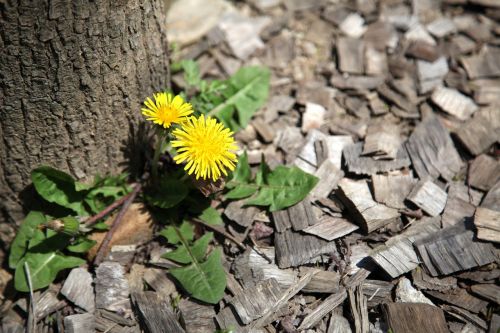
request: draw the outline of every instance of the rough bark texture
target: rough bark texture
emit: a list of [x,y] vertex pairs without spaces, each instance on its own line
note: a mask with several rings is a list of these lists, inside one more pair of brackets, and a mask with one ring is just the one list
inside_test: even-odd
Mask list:
[[96,172],[103,173],[123,168],[130,154],[130,141],[136,140],[141,117],[140,108],[144,97],[166,87],[166,72],[168,67],[164,0],[130,0],[86,1],[48,0],[0,2],[1,25],[0,42],[0,135],[3,139],[0,143],[0,223],[18,221],[22,215],[23,193],[30,182],[30,171],[43,163],[68,171],[79,179],[90,179]]

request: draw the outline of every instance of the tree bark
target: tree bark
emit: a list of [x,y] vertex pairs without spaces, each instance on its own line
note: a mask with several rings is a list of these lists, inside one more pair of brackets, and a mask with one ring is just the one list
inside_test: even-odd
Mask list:
[[5,222],[20,221],[23,215],[23,193],[30,182],[30,171],[43,163],[69,172],[79,179],[88,179],[97,173],[115,172],[124,166],[131,148],[127,146],[137,132],[141,119],[140,108],[145,97],[166,88],[168,62],[164,0],[106,0],[92,1],[44,0],[22,1],[9,0],[0,2],[0,116],[0,226],[6,226]]

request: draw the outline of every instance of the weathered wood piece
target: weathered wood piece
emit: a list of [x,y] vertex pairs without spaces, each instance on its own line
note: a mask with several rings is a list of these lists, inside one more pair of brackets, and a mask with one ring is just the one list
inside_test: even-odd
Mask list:
[[440,307],[450,315],[455,317],[466,323],[471,323],[478,328],[482,330],[486,330],[488,326],[486,322],[481,318],[479,316],[469,312],[469,311],[463,309],[456,306],[448,305],[443,305]]
[[397,277],[414,269],[418,266],[419,262],[417,255],[413,247],[414,242],[434,233],[440,229],[439,218],[429,218],[416,222],[405,231],[405,232],[400,235],[395,236],[389,239],[385,244],[374,249],[372,254],[370,256],[374,262],[393,278]]
[[193,302],[187,299],[182,299],[179,303],[179,308],[182,318],[183,323],[187,333],[212,333],[216,331],[216,327],[214,319],[216,314],[212,306],[208,305],[204,305]]
[[315,176],[319,178],[320,180],[311,192],[311,197],[316,198],[327,198],[332,191],[337,188],[338,181],[344,176],[344,172],[338,168],[334,162],[330,159],[326,159],[320,166],[315,173]]
[[302,126],[301,128],[304,133],[306,133],[313,129],[318,129],[323,125],[325,121],[325,117],[326,109],[321,105],[315,103],[307,102],[305,106],[305,110],[302,116]]
[[413,282],[419,289],[428,290],[434,290],[443,292],[457,288],[457,279],[451,276],[447,277],[439,278],[429,276],[423,269],[420,267],[412,271],[412,278]]
[[482,193],[473,189],[468,188],[467,186],[461,183],[451,183],[448,190],[448,197],[444,211],[442,215],[442,223],[443,227],[450,226],[463,221],[465,218],[469,218],[473,216],[477,205],[478,205],[482,197]]
[[336,247],[334,242],[329,242],[315,236],[302,234],[289,229],[283,232],[279,232],[275,233],[276,260],[279,268],[295,267],[308,262],[313,258],[325,253],[336,252]]
[[351,13],[340,23],[339,27],[342,32],[346,35],[353,38],[359,38],[363,35],[366,30],[366,28],[364,24],[365,22],[362,16],[357,13]]
[[406,148],[411,159],[414,168],[421,180],[427,177],[437,178],[440,176],[449,181],[460,169],[463,164],[457,151],[450,137],[448,132],[441,123],[436,116],[431,116],[423,120],[415,129],[406,143]]
[[96,307],[113,311],[130,311],[129,288],[128,282],[124,275],[124,270],[123,266],[116,262],[103,262],[96,269],[95,287],[96,299]]
[[307,283],[303,289],[304,292],[313,293],[337,293],[341,287],[340,282],[341,277],[338,272],[318,270],[319,269],[300,267],[300,276],[303,276],[308,273],[312,270],[315,270],[315,273],[308,284]]
[[64,324],[65,332],[72,333],[90,333],[95,332],[95,318],[93,314],[89,313],[83,314],[77,314],[64,317]]
[[493,47],[489,47],[485,46],[481,50],[479,54],[460,58],[460,62],[465,69],[469,78],[469,79],[473,79],[487,77],[496,77],[500,76],[500,64],[497,62],[500,57],[500,48]]
[[368,312],[367,299],[363,293],[362,286],[356,286],[358,287],[348,289],[349,302],[352,315],[354,319],[355,333],[365,333],[369,331],[369,325]]
[[492,302],[496,303],[497,305],[500,304],[500,286],[494,283],[491,283],[487,284],[476,284],[472,286],[471,287],[471,291],[472,293]]
[[495,260],[495,249],[491,243],[485,243],[476,241],[475,236],[468,223],[459,223],[457,225],[443,229],[429,236],[415,242],[414,244],[425,267],[429,273],[433,276],[450,274],[459,271],[491,263]]
[[365,71],[367,75],[378,76],[385,75],[388,71],[388,66],[387,57],[386,52],[380,51],[373,47],[367,47],[365,50]]
[[456,27],[454,23],[450,18],[446,17],[442,17],[433,21],[426,26],[427,30],[434,36],[438,38],[441,38],[456,31]]
[[347,297],[347,293],[345,289],[341,289],[338,293],[335,293],[326,298],[322,303],[308,314],[303,320],[298,328],[299,331],[308,329],[315,326],[319,321],[334,309],[341,304]]
[[268,322],[271,317],[280,309],[294,296],[299,292],[310,282],[312,278],[317,272],[312,270],[298,280],[296,284],[290,287],[285,291],[282,294],[278,300],[272,304],[272,305],[269,309],[262,317],[255,321],[250,325],[250,329],[258,328],[263,326],[264,324]]
[[371,157],[361,156],[363,147],[362,141],[357,143],[345,146],[343,150],[343,154],[349,171],[358,174],[370,175],[382,172],[386,172],[403,168],[408,167],[411,163],[410,159],[405,149],[402,147],[397,151],[396,159],[392,160],[376,160]]
[[362,284],[363,289],[363,293],[367,299],[367,304],[370,309],[384,303],[392,302],[392,292],[394,288],[394,283],[386,281],[378,280],[365,280]]
[[498,181],[488,192],[484,198],[481,203],[481,207],[483,207],[498,211],[500,211],[500,181]]
[[143,276],[143,280],[158,293],[163,297],[166,297],[176,292],[176,287],[173,281],[168,278],[165,270],[151,268],[147,268]]
[[477,238],[484,240],[493,242],[500,243],[500,211],[491,210],[487,208],[482,207],[478,207],[475,212],[474,219],[474,224],[477,230]]
[[272,215],[276,230],[278,233],[283,232],[288,229],[292,227],[295,231],[299,231],[317,223],[317,219],[314,213],[312,205],[309,200],[305,199],[295,205],[283,210],[273,212]]
[[224,215],[241,226],[246,227],[250,226],[253,223],[256,216],[259,212],[258,208],[254,206],[250,206],[244,207],[245,203],[245,200],[238,200],[236,201],[231,201],[227,206],[224,211]]
[[374,159],[395,159],[401,144],[400,126],[393,123],[387,123],[377,123],[368,127],[364,143],[362,155],[369,155],[374,157]]
[[488,333],[498,333],[498,331],[500,328],[500,315],[494,314],[493,314],[491,319]]
[[255,118],[252,122],[253,126],[264,142],[269,143],[273,141],[275,135],[275,131],[273,129],[270,125],[260,118]]
[[[481,154],[474,159],[471,164],[468,171],[468,178],[467,180],[469,185],[484,191],[488,191],[492,186],[500,180],[500,160],[496,159],[485,154]],[[500,111],[499,114],[500,117]]]
[[350,222],[346,219],[338,217],[333,217],[326,214],[319,219],[319,222],[302,230],[303,232],[314,235],[320,237],[329,241],[339,238],[348,234],[358,229],[358,226]]
[[456,134],[459,139],[472,154],[477,155],[488,149],[494,142],[498,142],[500,137],[500,118],[498,115],[498,109],[495,107],[487,107],[489,108],[482,109],[476,112],[471,120],[469,121],[458,130]]
[[365,46],[363,41],[358,39],[341,37],[337,41],[337,53],[339,61],[339,67],[342,72],[354,74],[364,74],[364,50]]
[[416,107],[404,96],[396,92],[392,89],[386,84],[378,86],[377,91],[382,97],[391,102],[398,107],[409,113],[413,113],[416,112]]
[[158,295],[157,293],[149,291],[132,293],[132,301],[137,312],[141,320],[141,328],[147,332],[156,333],[183,333],[185,332],[177,320],[176,316],[171,309],[170,302],[166,299]]
[[347,77],[340,75],[334,75],[330,78],[330,82],[333,87],[341,89],[367,90],[375,89],[380,86],[384,82],[384,78],[381,76],[367,76],[351,75]]
[[417,74],[419,81],[419,93],[422,94],[432,91],[436,87],[440,86],[444,77],[448,73],[449,69],[446,57],[442,56],[433,62],[429,62],[422,60],[417,60]]
[[330,319],[327,333],[352,333],[352,331],[348,320],[342,316],[337,314],[333,313]]
[[424,60],[428,62],[434,62],[441,56],[435,46],[426,42],[419,40],[416,41],[412,42],[406,50],[405,54],[408,56],[414,57],[418,59]]
[[438,299],[449,304],[458,306],[474,313],[478,313],[487,308],[488,302],[482,300],[469,294],[467,291],[461,288],[456,289],[451,291],[446,292],[430,291],[426,291],[426,294]]
[[431,96],[431,100],[441,109],[445,112],[455,117],[460,120],[466,120],[470,118],[474,112],[478,110],[478,107],[471,98],[467,97],[458,91],[459,90],[443,87],[442,86],[435,89]]
[[90,313],[93,313],[95,309],[95,299],[92,276],[86,269],[82,268],[74,268],[67,277],[61,290],[61,294],[63,294],[67,299],[86,311]]
[[370,232],[380,228],[387,224],[395,221],[399,218],[399,214],[398,210],[388,207],[373,200],[367,182],[364,180],[356,181],[344,178],[339,183],[339,190],[335,193],[345,205],[356,221],[365,232]]
[[391,208],[402,209],[406,207],[404,201],[418,181],[410,174],[392,175],[380,175],[374,174],[372,177],[372,183],[374,191],[374,197],[377,202],[382,203]]
[[281,289],[278,283],[275,279],[269,279],[259,283],[254,287],[247,289],[242,293],[237,295],[231,300],[230,305],[233,307],[241,322],[246,325],[263,316],[278,300],[282,293]]
[[425,212],[431,216],[438,216],[443,210],[446,204],[447,198],[447,193],[443,190],[437,185],[428,179],[427,181],[421,181],[416,185],[408,196],[408,200],[412,202],[420,208]]
[[444,315],[444,313],[441,309],[431,305],[419,303],[387,303],[382,306],[384,316],[389,328],[395,333],[427,333],[431,332],[438,333],[445,333],[449,332]]

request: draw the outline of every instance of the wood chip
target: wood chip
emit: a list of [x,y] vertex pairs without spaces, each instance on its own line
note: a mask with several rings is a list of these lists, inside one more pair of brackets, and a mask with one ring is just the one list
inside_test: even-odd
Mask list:
[[276,260],[279,267],[282,268],[295,267],[301,265],[322,254],[336,252],[336,247],[334,242],[329,242],[312,235],[304,235],[289,229],[283,232],[279,232],[275,233]]
[[143,278],[146,283],[151,287],[160,295],[165,298],[171,295],[176,292],[176,288],[174,282],[168,278],[165,270],[160,269],[148,268],[144,273]]
[[369,331],[369,324],[368,314],[367,299],[362,291],[362,286],[357,287],[348,289],[349,300],[351,312],[354,318],[355,333],[363,333]]
[[438,186],[431,181],[421,181],[414,187],[412,191],[408,196],[408,200],[412,202],[420,208],[425,212],[431,216],[438,216],[443,210],[446,204],[447,198],[447,193]]
[[463,164],[459,155],[447,131],[436,116],[430,116],[417,126],[411,135],[406,144],[407,151],[411,158],[413,167],[421,180],[427,177],[436,178],[440,176],[449,181],[459,171]]
[[356,13],[351,13],[340,23],[339,27],[342,32],[349,37],[355,38],[359,38],[365,33],[366,29],[364,25],[365,21],[364,21],[363,17]]
[[429,276],[422,268],[418,267],[418,268],[412,271],[412,279],[415,286],[422,290],[434,290],[443,292],[457,288],[457,279],[451,276],[447,277],[439,278]]
[[475,241],[475,234],[465,222],[454,226],[443,229],[425,238],[414,243],[414,244],[425,267],[432,276],[445,275],[459,271],[485,265],[495,261],[495,250],[492,244]]
[[368,308],[372,308],[384,303],[392,302],[392,295],[394,287],[394,283],[386,281],[378,280],[370,280],[366,279],[362,284],[363,289],[363,293],[367,299]]
[[440,56],[440,54],[434,45],[428,43],[424,41],[418,40],[411,43],[407,49],[405,55],[413,57],[422,60],[424,60],[431,63],[436,61]]
[[482,193],[472,189],[461,183],[451,183],[448,192],[448,197],[444,211],[442,215],[442,223],[443,227],[454,225],[465,220],[463,219],[469,218],[473,216],[477,206],[481,200],[482,196]]
[[435,89],[431,96],[432,101],[444,111],[449,114],[454,116],[460,120],[465,120],[469,119],[474,112],[478,110],[478,106],[477,106],[472,99],[464,95],[455,89],[452,89],[443,87],[439,87]]
[[422,303],[432,305],[434,305],[431,300],[426,297],[422,292],[414,288],[409,279],[405,277],[401,277],[398,283],[396,290],[396,301],[404,303]]
[[391,123],[377,123],[368,127],[364,143],[362,155],[370,155],[377,159],[388,159],[392,160],[397,157],[397,153],[401,145],[401,139],[400,128],[398,125]]
[[88,312],[93,313],[95,309],[95,298],[93,286],[93,281],[92,276],[86,269],[82,268],[74,268],[67,277],[61,290],[61,292],[65,297],[76,305]]
[[445,57],[439,57],[436,61],[432,62],[428,62],[423,60],[417,60],[417,73],[419,80],[419,93],[422,94],[432,91],[436,87],[440,85],[444,76],[448,73],[449,69],[447,61]]
[[315,176],[320,179],[318,183],[310,193],[311,197],[318,199],[323,198],[327,198],[332,191],[337,188],[338,181],[344,177],[344,172],[337,167],[335,162],[330,159],[328,159],[323,162],[315,173]]
[[250,226],[254,222],[255,218],[259,212],[259,209],[254,206],[245,206],[245,200],[238,200],[236,201],[231,201],[227,206],[224,211],[224,215],[231,220],[235,222],[242,227],[246,227]]
[[470,80],[471,79],[481,78],[488,77],[496,77],[500,76],[500,64],[497,62],[500,57],[500,48],[484,47],[479,54],[460,58],[460,62],[465,69]]
[[330,84],[334,87],[341,89],[367,90],[372,90],[378,87],[383,84],[384,80],[383,76],[368,76],[350,75],[347,77],[340,75],[333,75],[330,79]]
[[498,117],[498,109],[495,107],[490,107],[488,108],[482,109],[476,112],[472,119],[460,128],[457,132],[457,137],[472,154],[477,155],[488,149],[494,142],[498,142],[500,137],[500,117]]
[[472,286],[471,287],[471,291],[472,293],[492,302],[496,303],[497,305],[500,304],[500,287],[494,283],[489,283],[491,284],[476,284]]
[[429,32],[434,36],[438,38],[442,38],[456,31],[456,27],[453,21],[450,19],[446,17],[441,17],[428,24],[426,27]]
[[474,217],[474,224],[477,230],[477,237],[480,239],[493,242],[500,243],[500,211],[491,210],[483,207],[480,207],[476,209]]
[[346,73],[357,74],[364,74],[364,48],[365,46],[363,41],[358,39],[341,37],[337,41],[337,53],[339,60],[339,68],[342,72]]
[[214,319],[216,314],[212,306],[208,305],[204,305],[196,303],[187,299],[182,299],[179,303],[179,309],[185,325],[186,332],[207,333],[212,333],[216,331],[216,327]]
[[330,320],[327,333],[352,333],[350,325],[348,320],[342,316],[335,313],[333,313],[330,319]]
[[384,205],[380,204],[373,200],[367,182],[363,180],[356,181],[345,178],[339,182],[339,189],[336,194],[346,206],[356,221],[364,231],[369,233],[397,220],[399,217],[399,213],[396,209],[390,208]]
[[398,151],[394,160],[376,160],[369,156],[361,156],[363,147],[362,141],[351,145],[346,145],[343,150],[343,154],[349,171],[358,174],[370,175],[382,172],[386,172],[401,169],[410,166],[411,162],[406,150],[402,146]]
[[476,157],[472,162],[469,168],[468,175],[468,184],[473,187],[477,188],[481,190],[487,191],[492,188],[493,185],[500,181],[500,160],[496,159],[484,154],[483,154]]
[[465,290],[460,288],[454,290],[446,292],[431,291],[427,291],[426,294],[452,305],[456,305],[474,313],[478,313],[486,309],[488,302],[482,300],[471,295]]
[[370,256],[373,261],[384,270],[387,274],[393,278],[395,278],[416,268],[419,264],[419,260],[413,246],[416,241],[434,233],[440,229],[439,220],[438,218],[429,218],[418,222],[417,222],[400,235],[395,236],[391,238],[383,245],[375,248]]
[[272,127],[261,119],[257,118],[252,121],[252,122],[255,129],[260,136],[263,140],[263,142],[269,143],[273,141],[275,133],[275,132]]
[[317,307],[308,314],[303,320],[298,328],[299,331],[305,330],[315,326],[319,321],[343,302],[347,297],[347,293],[345,289],[342,290],[329,296]]
[[486,330],[488,326],[486,322],[477,315],[473,314],[468,311],[458,307],[449,305],[442,305],[441,308],[446,311],[449,315],[453,316],[467,323],[471,323],[475,326],[482,330]]
[[95,318],[93,314],[89,313],[83,314],[77,314],[66,316],[64,319],[64,324],[65,332],[72,333],[90,333],[95,332]]
[[132,293],[132,301],[141,319],[141,328],[146,331],[152,333],[183,333],[185,332],[177,320],[176,316],[172,310],[169,301],[156,293],[151,291],[144,291],[146,292]]
[[372,184],[374,192],[374,197],[377,202],[382,203],[391,208],[402,209],[406,207],[404,201],[418,181],[410,174],[402,174],[400,175],[372,175]]
[[275,227],[278,232],[282,232],[292,227],[296,232],[302,230],[306,228],[310,225],[313,225],[317,223],[316,215],[314,214],[312,205],[309,200],[303,200],[295,205],[290,207],[285,210],[276,211],[272,213],[274,223]]
[[388,71],[388,66],[387,57],[385,52],[379,51],[373,47],[367,47],[365,50],[365,64],[366,68],[365,71],[367,75],[376,76],[381,76],[385,75]]
[[103,262],[96,269],[95,287],[96,297],[96,307],[113,311],[124,311],[122,312],[130,311],[129,289],[129,285],[124,275],[124,268],[118,262]]
[[305,111],[302,117],[302,131],[306,133],[313,129],[317,129],[321,127],[324,123],[324,119],[326,111],[324,107],[318,104],[307,102],[306,105]]
[[319,222],[302,230],[303,232],[311,234],[320,237],[329,241],[339,238],[348,234],[358,229],[358,226],[350,222],[346,219],[338,217],[332,217],[328,215],[324,215],[324,216],[320,218]]
[[449,332],[444,315],[444,311],[439,308],[427,304],[417,303],[387,303],[382,306],[384,316],[389,328],[394,332],[417,333],[426,333],[430,332],[437,333],[445,333]]

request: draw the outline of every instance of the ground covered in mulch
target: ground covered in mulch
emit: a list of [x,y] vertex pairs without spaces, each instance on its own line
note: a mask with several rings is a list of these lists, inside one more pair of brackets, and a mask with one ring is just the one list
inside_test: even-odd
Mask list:
[[[500,325],[499,305],[500,179],[499,143],[500,127],[500,2],[493,0],[369,0],[347,1],[249,0],[230,4],[220,1],[208,1],[207,26],[199,31],[183,35],[172,28],[172,38],[179,46],[173,57],[197,60],[205,79],[223,79],[246,65],[262,65],[271,69],[271,90],[268,102],[236,137],[256,169],[263,155],[270,166],[295,165],[321,179],[307,198],[293,207],[272,213],[262,208],[244,206],[243,201],[214,201],[214,206],[223,213],[226,234],[238,241],[234,242],[220,232],[216,238],[223,246],[228,285],[225,298],[213,307],[188,298],[165,270],[173,264],[160,256],[168,249],[153,236],[151,217],[140,203],[132,205],[117,236],[107,259],[96,268],[77,268],[45,290],[37,293],[37,321],[41,332],[91,332],[214,332],[218,329],[239,332],[498,332]],[[2,295],[2,332],[22,332],[28,310],[25,298]],[[185,84],[182,74],[173,74],[174,88],[182,90]],[[12,277],[9,272],[0,269],[0,291]]]

